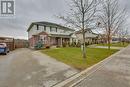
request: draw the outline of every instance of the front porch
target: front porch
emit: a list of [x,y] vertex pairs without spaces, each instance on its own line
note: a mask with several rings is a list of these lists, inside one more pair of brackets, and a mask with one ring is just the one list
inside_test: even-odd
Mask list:
[[40,45],[46,48],[47,47],[55,46],[58,47],[63,47],[67,46],[70,42],[70,36],[60,35],[50,35],[49,33],[49,35],[45,33],[41,33],[37,35],[33,35],[33,37],[29,39],[30,44],[30,48],[35,48],[35,46],[39,46]]
[[69,44],[70,40],[70,38],[64,37],[50,37],[50,46],[63,47],[65,47],[63,46]]

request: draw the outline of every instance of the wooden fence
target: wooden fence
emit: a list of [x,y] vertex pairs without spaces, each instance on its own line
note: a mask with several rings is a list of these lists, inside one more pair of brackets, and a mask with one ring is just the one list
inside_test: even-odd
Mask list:
[[11,51],[15,49],[14,44],[14,39],[13,38],[1,37],[0,38],[0,43],[6,43],[9,48]]
[[28,41],[27,40],[17,39],[4,37],[0,37],[0,43],[6,43],[10,50],[11,51],[16,49],[17,48],[27,48],[28,46]]

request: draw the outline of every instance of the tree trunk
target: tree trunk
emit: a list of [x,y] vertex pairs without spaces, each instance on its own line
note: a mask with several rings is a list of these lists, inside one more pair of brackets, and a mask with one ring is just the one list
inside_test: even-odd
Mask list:
[[110,51],[110,41],[111,29],[110,16],[110,5],[108,3],[108,15],[107,13],[108,17],[108,48]]
[[85,33],[83,29],[83,58],[86,58],[86,51],[85,38]]
[[123,42],[122,40],[123,43],[123,47],[125,45],[125,41],[123,36]]
[[86,52],[85,39],[85,15],[83,3],[83,0],[81,0],[82,13],[82,28],[83,40],[83,58],[86,58]]
[[110,51],[111,44],[110,40],[110,36],[108,34],[108,48]]
[[108,37],[108,49],[110,50],[111,45],[111,41],[109,40],[111,40],[110,35],[110,28],[109,26]]

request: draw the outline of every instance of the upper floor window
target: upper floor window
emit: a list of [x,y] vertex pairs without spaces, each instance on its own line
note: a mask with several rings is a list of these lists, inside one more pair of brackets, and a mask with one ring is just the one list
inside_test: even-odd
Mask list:
[[44,26],[44,31],[46,31],[46,26]]
[[60,33],[65,33],[63,32],[65,31],[60,29]]
[[50,33],[52,31],[52,27],[50,25]]
[[57,31],[57,26],[56,28],[56,33]]
[[64,33],[66,33],[66,30],[64,30]]
[[39,30],[39,25],[35,25],[37,26],[37,30]]
[[51,32],[57,32],[57,28],[56,27],[52,27],[54,28],[51,28]]

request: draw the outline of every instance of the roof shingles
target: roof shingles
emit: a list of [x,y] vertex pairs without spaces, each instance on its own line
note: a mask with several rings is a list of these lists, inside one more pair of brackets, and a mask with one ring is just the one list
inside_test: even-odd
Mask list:
[[43,22],[45,21],[41,22],[33,22],[29,27],[27,31],[29,32],[33,25],[46,26],[57,27],[63,29],[69,30],[72,31],[76,31],[74,30],[69,28],[61,25],[59,24],[48,22]]

